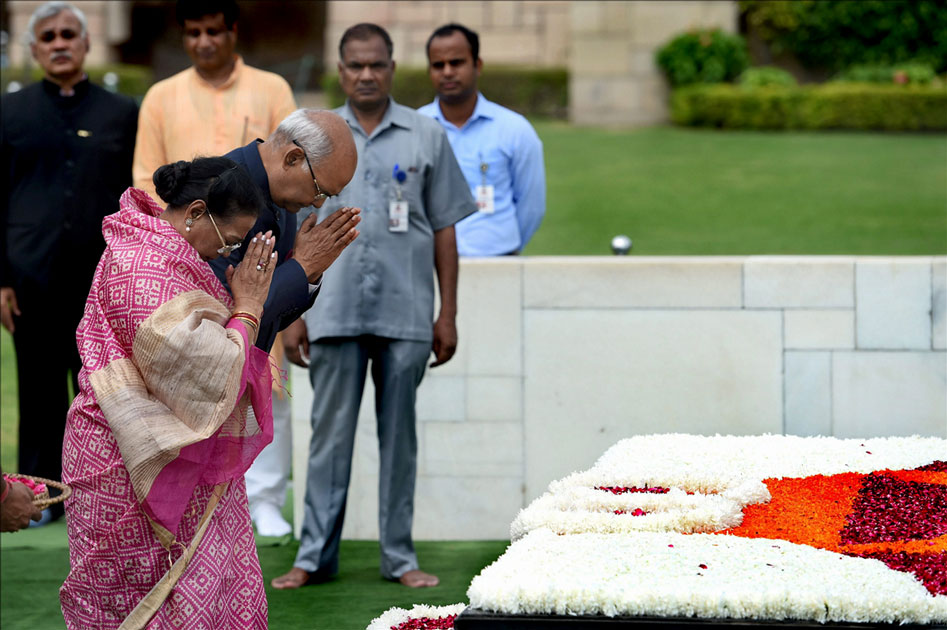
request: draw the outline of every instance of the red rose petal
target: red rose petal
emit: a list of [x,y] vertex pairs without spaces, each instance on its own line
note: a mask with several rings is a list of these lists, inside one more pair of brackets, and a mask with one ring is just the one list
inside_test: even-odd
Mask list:
[[947,486],[913,481],[905,481],[885,474],[873,473],[864,478],[844,527],[839,534],[843,544],[851,544],[931,539],[947,534]]
[[635,487],[613,486],[596,486],[595,489],[610,492],[615,495],[619,495],[627,493],[644,493],[663,494],[669,492],[669,488],[663,487]]
[[449,615],[444,617],[439,617],[435,619],[429,618],[413,618],[394,626],[391,626],[391,630],[449,630],[453,629],[456,615]]

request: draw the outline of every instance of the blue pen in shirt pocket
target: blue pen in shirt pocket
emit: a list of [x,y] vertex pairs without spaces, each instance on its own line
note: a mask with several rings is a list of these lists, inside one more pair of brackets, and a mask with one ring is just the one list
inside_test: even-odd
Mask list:
[[402,192],[401,185],[404,184],[407,178],[407,173],[403,170],[400,169],[399,164],[396,163],[393,168],[392,176],[396,183],[395,184],[396,193],[398,200],[402,199]]
[[392,177],[394,181],[394,198],[390,200],[389,207],[389,231],[394,232],[407,232],[408,228],[408,218],[409,214],[408,203],[404,198],[402,186],[407,180],[407,173],[400,169],[399,165],[395,163],[392,173]]

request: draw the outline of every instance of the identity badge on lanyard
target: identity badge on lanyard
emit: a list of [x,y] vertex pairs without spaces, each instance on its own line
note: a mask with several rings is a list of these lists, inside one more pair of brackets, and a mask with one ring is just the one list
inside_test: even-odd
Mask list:
[[479,212],[487,214],[493,214],[495,210],[494,197],[494,186],[487,184],[487,178],[488,164],[481,158],[480,169],[481,175],[481,184],[476,187],[475,194],[477,207]]
[[394,188],[395,198],[390,200],[389,207],[389,232],[408,232],[409,209],[408,202],[403,197],[402,184],[406,181],[407,173],[399,168],[399,164],[395,164],[393,171]]

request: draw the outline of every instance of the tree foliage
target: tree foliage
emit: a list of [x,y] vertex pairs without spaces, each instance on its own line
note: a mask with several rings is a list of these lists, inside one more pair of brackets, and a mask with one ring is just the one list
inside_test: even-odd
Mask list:
[[741,9],[748,23],[771,45],[774,52],[791,52],[808,67],[840,70],[856,64],[895,64],[911,61],[930,63],[939,73],[947,70],[947,4],[942,0],[862,0],[855,2],[844,0],[740,0]]
[[732,81],[748,67],[749,59],[746,44],[741,36],[728,34],[718,30],[694,30],[677,36],[657,51],[656,62],[664,71],[672,85],[678,86],[696,83],[715,83]]

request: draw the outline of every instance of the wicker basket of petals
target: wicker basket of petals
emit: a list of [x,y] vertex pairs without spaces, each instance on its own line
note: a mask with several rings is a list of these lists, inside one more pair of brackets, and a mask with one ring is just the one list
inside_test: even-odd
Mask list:
[[[52,505],[62,502],[71,495],[72,489],[67,485],[57,481],[28,475],[18,474],[4,474],[7,483],[22,483],[31,489],[34,494],[33,502],[36,507],[40,509],[44,509]],[[51,498],[49,493],[50,488],[58,489],[61,493]]]

